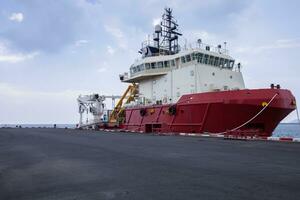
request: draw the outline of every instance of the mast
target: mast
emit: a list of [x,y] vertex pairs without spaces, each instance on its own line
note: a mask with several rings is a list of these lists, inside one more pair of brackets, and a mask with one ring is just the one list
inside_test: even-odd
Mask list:
[[179,52],[178,37],[182,35],[183,34],[179,33],[177,21],[174,18],[172,14],[172,9],[170,8],[165,8],[165,12],[162,17],[162,21],[161,24],[162,30],[161,34],[162,36],[162,40],[160,45],[165,51],[166,49],[169,55],[174,54]]
[[149,42],[147,43],[143,42],[142,47],[139,53],[143,55],[143,57],[162,55],[170,55],[178,53],[180,51],[180,47],[178,43],[178,36],[182,35],[183,34],[179,33],[177,21],[174,18],[172,14],[172,9],[170,8],[165,8],[165,12],[162,16],[162,20],[161,23],[155,26],[155,31],[153,35],[153,40],[154,42],[152,46]]

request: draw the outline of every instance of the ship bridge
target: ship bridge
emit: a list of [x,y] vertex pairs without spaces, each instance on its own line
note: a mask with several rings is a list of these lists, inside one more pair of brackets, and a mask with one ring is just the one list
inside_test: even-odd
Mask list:
[[156,76],[161,76],[174,69],[179,69],[191,65],[206,65],[212,67],[230,70],[240,70],[240,64],[235,65],[235,61],[232,57],[225,53],[226,51],[220,48],[215,48],[215,51],[211,50],[211,46],[205,45],[205,49],[200,47],[196,48],[190,48],[173,55],[162,55],[152,56],[146,57],[136,61],[130,68],[130,72],[119,75],[122,82],[137,83],[144,79],[152,78]]

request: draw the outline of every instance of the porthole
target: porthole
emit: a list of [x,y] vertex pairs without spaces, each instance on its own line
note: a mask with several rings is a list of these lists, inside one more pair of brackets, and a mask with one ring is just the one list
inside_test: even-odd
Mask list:
[[215,72],[214,73],[213,71],[212,76],[215,76]]
[[232,79],[233,78],[231,74],[230,79]]

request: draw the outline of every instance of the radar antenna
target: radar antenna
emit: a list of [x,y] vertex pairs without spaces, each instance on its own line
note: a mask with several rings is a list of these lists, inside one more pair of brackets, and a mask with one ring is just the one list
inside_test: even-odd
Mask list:
[[155,31],[153,35],[153,39],[154,43],[151,45],[148,40],[148,42],[144,43],[143,41],[141,50],[139,51],[143,56],[144,57],[162,55],[170,55],[178,53],[180,51],[180,47],[178,43],[178,36],[179,36],[183,35],[179,32],[177,22],[174,18],[172,14],[172,9],[170,8],[165,8],[165,12],[162,16],[162,20],[159,24],[155,26]]
[[162,17],[161,28],[162,26],[161,36],[162,34],[162,40],[160,45],[163,50],[167,50],[168,54],[173,54],[178,53],[180,49],[178,43],[178,36],[180,36],[183,34],[179,33],[177,21],[174,18],[172,14],[172,9],[170,8],[165,8],[165,12]]

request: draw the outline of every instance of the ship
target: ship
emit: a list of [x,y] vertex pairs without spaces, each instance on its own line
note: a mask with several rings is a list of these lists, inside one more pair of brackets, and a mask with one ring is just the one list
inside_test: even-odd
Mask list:
[[[129,71],[119,75],[120,81],[129,85],[123,95],[106,97],[114,99],[118,96],[119,101],[112,110],[106,109],[105,101],[106,95],[95,94],[78,97],[80,118],[79,127],[109,127],[133,132],[156,133],[180,133],[249,135],[257,137],[270,137],[278,124],[290,113],[296,109],[296,100],[291,91],[281,88],[279,84],[270,84],[270,88],[252,89],[246,89],[242,73],[242,64],[236,62],[227,49],[226,44],[214,46],[206,44],[199,38],[194,44],[179,46],[179,39],[182,35],[177,21],[174,17],[172,8],[165,8],[160,23],[154,27],[153,38],[143,42],[140,51],[140,57],[130,66]],[[81,115],[86,112],[92,112],[96,120],[83,123]]]

